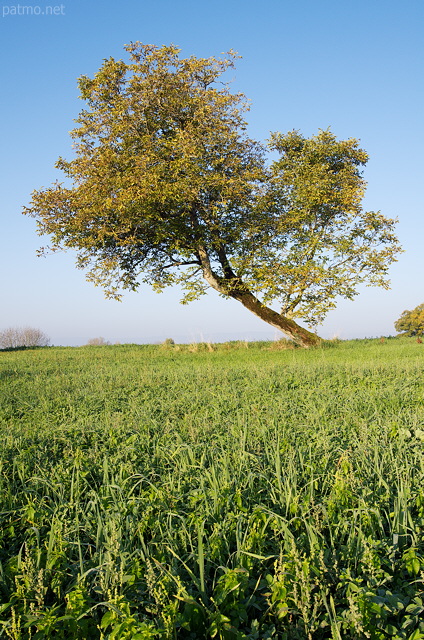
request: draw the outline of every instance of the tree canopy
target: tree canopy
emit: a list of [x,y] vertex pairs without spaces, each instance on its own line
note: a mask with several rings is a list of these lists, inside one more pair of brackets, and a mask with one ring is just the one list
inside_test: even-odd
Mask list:
[[[243,94],[230,92],[225,76],[237,57],[232,51],[221,58],[181,58],[178,47],[128,44],[129,61],[107,59],[93,78],[79,78],[81,97],[86,103],[72,132],[76,157],[69,161],[59,158],[56,166],[63,171],[68,181],[34,192],[30,206],[23,211],[37,218],[39,233],[51,235],[51,250],[72,248],[78,252],[77,266],[88,270],[88,279],[103,287],[107,296],[119,298],[123,289],[135,290],[144,282],[159,291],[168,285],[180,284],[185,292],[184,303],[196,299],[211,287],[224,296],[238,300],[253,313],[305,346],[318,342],[320,338],[294,321],[299,318],[311,326],[322,321],[328,311],[335,307],[337,297],[353,298],[360,282],[388,287],[387,272],[400,248],[394,233],[395,221],[377,212],[365,212],[361,205],[365,187],[362,171],[368,156],[355,139],[340,141],[327,129],[308,139],[296,131],[272,134],[266,146],[249,137],[244,116],[249,106]],[[269,152],[279,158],[269,162]]]
[[424,303],[419,305],[414,310],[405,310],[394,324],[396,331],[409,336],[424,336]]

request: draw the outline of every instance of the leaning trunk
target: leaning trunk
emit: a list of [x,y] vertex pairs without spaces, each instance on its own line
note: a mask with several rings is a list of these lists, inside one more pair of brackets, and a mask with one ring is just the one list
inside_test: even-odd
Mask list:
[[318,345],[321,341],[320,337],[300,326],[294,321],[278,313],[260,302],[253,294],[246,292],[232,292],[231,297],[239,301],[249,310],[267,323],[283,332],[298,344],[304,347],[309,347]]
[[272,326],[283,332],[296,343],[306,348],[320,344],[321,338],[315,334],[305,329],[292,320],[278,313],[265,305],[249,291],[243,287],[241,281],[232,270],[225,253],[221,251],[220,259],[226,278],[222,278],[214,272],[211,266],[208,253],[205,247],[199,243],[198,250],[199,263],[201,264],[205,280],[218,292],[241,302],[247,309]]

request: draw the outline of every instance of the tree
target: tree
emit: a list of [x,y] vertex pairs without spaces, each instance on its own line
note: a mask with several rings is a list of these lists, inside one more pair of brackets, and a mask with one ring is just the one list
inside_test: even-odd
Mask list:
[[[125,47],[130,56],[129,62],[108,58],[93,78],[81,77],[78,84],[88,107],[80,113],[73,135],[76,158],[70,161],[59,158],[57,165],[69,180],[70,187],[60,183],[33,193],[32,203],[23,210],[37,219],[39,233],[52,235],[52,250],[71,248],[78,251],[77,266],[88,269],[88,279],[103,287],[108,297],[120,298],[120,289],[136,290],[143,281],[159,291],[169,285],[180,284],[185,292],[183,302],[194,300],[211,287],[225,297],[240,301],[246,308],[302,345],[307,346],[320,342],[318,336],[296,323],[298,317],[310,325],[320,323],[338,296],[353,299],[360,282],[388,287],[387,270],[400,248],[394,233],[394,221],[374,212],[363,212],[361,205],[365,184],[360,171],[368,159],[357,140],[338,141],[330,131],[322,131],[308,140],[296,131],[272,134],[267,149],[279,153],[279,159],[267,163],[266,147],[247,136],[244,113],[249,109],[243,94],[232,94],[223,79],[227,70],[234,66],[235,55],[232,51],[222,58],[180,58],[177,47],[134,44]],[[280,304],[279,312],[270,305]]]
[[9,349],[25,347],[44,347],[50,345],[50,340],[48,336],[39,329],[28,327],[22,328],[9,328],[0,332],[0,348],[5,349]]
[[424,336],[424,303],[419,305],[411,311],[409,310],[404,310],[400,317],[394,324],[396,331],[403,333],[408,336]]
[[87,346],[106,346],[110,345],[110,342],[105,340],[103,337],[100,337],[96,338],[88,339]]

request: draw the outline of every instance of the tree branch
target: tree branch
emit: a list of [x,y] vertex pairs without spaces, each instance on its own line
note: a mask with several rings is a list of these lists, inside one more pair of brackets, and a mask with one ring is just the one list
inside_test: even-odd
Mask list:
[[160,268],[164,269],[171,268],[171,267],[184,266],[195,265],[202,266],[200,260],[184,261],[180,261],[174,260],[170,257],[171,263],[172,264],[165,265]]

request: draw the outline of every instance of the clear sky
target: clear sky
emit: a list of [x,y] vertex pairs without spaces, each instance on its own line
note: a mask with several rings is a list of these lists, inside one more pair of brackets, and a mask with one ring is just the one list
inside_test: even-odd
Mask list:
[[157,295],[147,288],[124,295],[122,303],[105,300],[101,290],[86,282],[83,273],[74,267],[75,256],[69,253],[37,259],[36,250],[44,242],[36,234],[34,221],[21,215],[22,206],[28,204],[31,192],[63,177],[53,166],[58,156],[72,157],[69,134],[83,104],[78,98],[77,77],[94,74],[107,57],[123,58],[123,45],[135,40],[159,45],[173,43],[182,48],[182,55],[210,56],[234,49],[242,56],[234,73],[233,89],[244,92],[253,105],[248,116],[250,136],[264,141],[270,132],[297,129],[309,136],[330,126],[337,138],[357,137],[371,157],[364,174],[369,186],[364,205],[389,217],[399,217],[398,234],[405,252],[391,268],[392,289],[364,288],[353,302],[341,301],[318,332],[323,336],[346,338],[395,334],[393,323],[404,309],[411,309],[424,301],[423,212],[424,0],[217,0],[213,1],[161,0],[84,1],[80,0],[25,0],[24,5],[3,2],[0,6],[1,84],[0,120],[2,132],[0,272],[1,276],[0,329],[27,325],[43,329],[55,344],[85,344],[88,339],[101,336],[112,342],[156,342],[169,338],[184,341],[275,338],[278,333],[235,302],[223,300],[214,292],[187,306],[179,305],[180,293],[173,288]]

